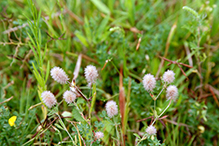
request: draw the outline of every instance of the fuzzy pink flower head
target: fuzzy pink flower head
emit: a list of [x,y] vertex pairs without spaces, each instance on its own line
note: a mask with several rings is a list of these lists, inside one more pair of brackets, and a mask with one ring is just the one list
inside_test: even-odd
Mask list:
[[77,98],[76,94],[71,91],[65,91],[65,94],[64,92],[63,97],[68,104],[73,103],[71,102],[75,101],[76,97]]
[[172,83],[174,81],[175,77],[174,78],[175,73],[171,70],[167,70],[163,75],[163,79],[162,80],[167,83]]
[[43,103],[49,108],[50,108],[56,104],[57,102],[55,97],[54,94],[49,91],[44,91],[44,93],[43,91],[41,95]]
[[55,68],[52,68],[50,72],[53,79],[56,81],[61,84],[66,84],[69,79],[67,75],[62,68],[58,67],[53,67]]
[[90,83],[90,85],[96,82],[98,75],[98,73],[96,67],[92,65],[88,65],[85,69],[85,77],[89,85]]
[[145,90],[149,91],[153,91],[153,89],[154,89],[156,85],[156,81],[153,75],[149,74],[146,74],[143,78],[143,85],[145,89]]
[[150,135],[155,135],[157,132],[156,128],[153,126],[151,125],[146,128],[146,132]]
[[176,86],[172,85],[171,85],[167,87],[166,96],[168,99],[168,100],[171,99],[176,100],[176,98],[178,95],[178,90]]
[[98,139],[100,139],[104,137],[104,134],[101,132],[95,132],[95,137]]
[[116,103],[117,102],[110,100],[112,101],[108,101],[106,104],[106,107],[107,115],[111,118],[116,115],[118,114],[118,107]]

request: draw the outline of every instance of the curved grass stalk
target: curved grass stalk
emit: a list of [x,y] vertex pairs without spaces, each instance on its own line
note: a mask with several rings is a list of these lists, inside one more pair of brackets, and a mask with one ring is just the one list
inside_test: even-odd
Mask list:
[[165,108],[161,114],[157,117],[156,118],[151,125],[153,125],[156,121],[156,120],[160,118],[163,114],[169,107],[173,99],[170,99],[170,101],[166,108]]
[[59,117],[60,121],[59,121],[62,126],[69,136],[73,144],[73,145],[77,145],[74,141],[67,129],[64,124],[61,118],[58,113],[55,114]]

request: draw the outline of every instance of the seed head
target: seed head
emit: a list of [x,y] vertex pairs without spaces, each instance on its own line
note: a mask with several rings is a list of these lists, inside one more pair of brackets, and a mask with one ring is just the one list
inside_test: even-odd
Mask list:
[[105,137],[103,136],[105,135],[101,132],[95,132],[95,137],[98,139]]
[[172,85],[171,85],[167,87],[166,96],[168,99],[168,100],[171,99],[176,100],[176,98],[178,95],[178,90],[176,86]]
[[155,127],[151,125],[147,127],[146,131],[149,135],[153,135],[157,133],[157,131]]
[[76,98],[76,94],[71,91],[65,91],[65,94],[64,92],[63,97],[68,104],[72,103]]
[[118,107],[116,103],[117,102],[110,100],[112,101],[108,101],[106,104],[106,107],[107,115],[111,118],[116,115],[118,114]]
[[153,91],[154,87],[155,89],[156,81],[153,75],[149,74],[146,74],[143,78],[143,85],[145,89],[145,90],[149,91]]
[[61,84],[66,84],[69,79],[67,75],[63,70],[62,68],[58,67],[53,67],[55,68],[51,69],[50,73],[51,73],[52,78],[56,81]]
[[171,70],[167,70],[163,75],[163,81],[167,83],[172,83],[174,81],[175,77],[174,78],[175,73]]
[[57,102],[55,96],[53,95],[54,94],[49,91],[44,91],[41,95],[43,103],[49,108],[50,108],[56,104]]
[[96,82],[98,75],[98,73],[96,67],[92,65],[88,65],[85,69],[85,77],[89,85],[90,83],[90,85]]

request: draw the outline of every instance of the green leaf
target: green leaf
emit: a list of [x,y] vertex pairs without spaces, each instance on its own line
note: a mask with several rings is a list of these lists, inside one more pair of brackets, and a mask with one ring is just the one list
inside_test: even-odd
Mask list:
[[102,12],[108,15],[110,15],[110,11],[108,7],[103,3],[99,0],[91,0],[92,3]]
[[110,121],[105,120],[101,122],[105,125],[104,127],[105,131],[106,131],[111,134],[115,133],[114,132],[113,127],[114,127]]
[[72,117],[72,113],[68,112],[69,111],[64,111],[62,114],[63,117]]
[[101,22],[96,32],[100,39],[101,37],[102,39],[102,34],[104,30],[105,30],[109,21],[109,16],[108,16],[104,18]]
[[133,134],[133,135],[139,138],[140,139],[142,138],[136,133]]
[[127,7],[128,11],[129,18],[133,27],[134,23],[135,23],[135,1],[133,0],[127,0],[129,1],[125,1],[126,9]]
[[45,45],[44,49],[45,47],[44,52],[42,58],[42,60],[44,60],[46,56],[47,46],[47,44],[45,44]]
[[73,109],[72,113],[74,118],[78,121],[80,121],[78,122],[84,121],[84,120],[77,109]]
[[89,114],[89,118],[91,118],[91,114],[94,107],[94,105],[96,101],[96,84],[93,84],[92,93],[92,100],[90,109]]
[[86,36],[88,39],[89,43],[91,43],[92,39],[92,35],[91,30],[88,19],[87,18],[86,16],[84,19],[84,28],[86,35]]
[[29,38],[36,49],[36,45],[32,37],[29,33],[27,33],[29,37]]
[[81,41],[84,46],[88,47],[89,45],[87,42],[86,38],[85,38],[81,32],[77,31],[76,30],[75,34],[80,41]]
[[55,123],[55,126],[60,129],[63,130],[65,129],[61,126],[59,124]]
[[78,98],[77,100],[77,104],[84,104],[85,102],[86,101],[82,98]]
[[39,83],[39,85],[42,87],[45,85],[43,84],[44,82],[41,76],[35,66],[34,63],[32,63],[34,70],[33,72],[36,78]]
[[31,44],[32,43],[28,42],[29,45],[34,54],[34,57],[38,63],[37,59],[38,61],[38,56],[35,50]]
[[50,68],[50,62],[48,60],[47,66],[46,75],[45,82],[47,82],[48,76],[49,78]]
[[[54,128],[55,130],[59,135],[61,142],[62,140],[62,133],[56,128]],[[58,124],[56,122],[55,126],[57,126]],[[59,125],[59,126],[60,126],[61,125]]]

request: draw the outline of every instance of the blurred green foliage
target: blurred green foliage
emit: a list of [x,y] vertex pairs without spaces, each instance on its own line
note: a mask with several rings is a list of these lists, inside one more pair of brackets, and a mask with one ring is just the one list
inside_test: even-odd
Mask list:
[[[165,126],[157,121],[156,126],[158,133],[154,140],[144,140],[140,145],[157,145],[165,143],[167,145],[218,145],[219,126],[219,113],[218,106],[219,90],[218,49],[219,21],[218,17],[219,11],[219,1],[215,0],[204,1],[182,0],[173,1],[151,0],[93,0],[89,1],[83,0],[32,0],[0,0],[0,20],[0,46],[1,50],[0,57],[0,103],[13,96],[10,101],[0,104],[0,145],[26,145],[46,143],[52,145],[69,140],[64,139],[69,136],[63,129],[62,125],[56,129],[48,128],[42,135],[38,134],[34,140],[29,142],[37,131],[40,124],[35,115],[36,113],[42,121],[46,120],[40,106],[27,110],[32,106],[40,102],[40,93],[45,89],[50,90],[55,94],[58,101],[62,101],[62,93],[69,88],[68,85],[61,86],[53,81],[49,75],[50,68],[58,66],[64,69],[71,79],[76,63],[79,54],[83,54],[81,67],[76,83],[87,96],[90,92],[86,86],[83,69],[89,64],[95,65],[99,71],[99,78],[97,82],[97,91],[95,111],[96,116],[91,117],[96,131],[105,129],[103,142],[97,141],[92,145],[108,144],[113,145],[115,141],[109,136],[116,137],[115,122],[120,122],[120,116],[116,117],[114,122],[106,118],[105,105],[106,101],[111,99],[119,103],[119,70],[123,67],[123,84],[127,98],[129,91],[129,81],[131,82],[129,112],[125,140],[126,145],[134,145],[136,140],[134,133],[141,134],[151,122],[151,118],[139,122],[135,122],[153,115],[153,101],[148,93],[144,90],[141,80],[146,73],[157,74],[161,60],[158,56],[164,56],[167,49],[167,59],[194,66],[191,69],[181,66],[188,78],[188,81],[177,65],[172,64],[168,66],[169,62],[165,62],[160,71],[158,78],[169,68],[175,72],[175,84],[179,89],[179,97],[176,103],[170,107],[166,113],[168,117],[163,120]],[[90,143],[89,138],[89,127],[77,111],[73,109],[74,105],[70,106],[63,102],[59,107],[61,112],[68,111],[73,114],[73,120],[82,123],[77,127],[82,136],[85,137],[86,143]],[[88,109],[84,100],[77,99],[77,104],[82,112],[88,113]],[[73,137],[77,137],[77,129],[67,121],[63,120],[68,130],[72,132]],[[165,105],[165,95],[162,94],[155,110],[160,111]],[[8,124],[8,120],[12,115],[18,116],[13,128]],[[168,37],[175,23],[176,28],[168,45]],[[55,117],[49,117],[50,123]],[[159,80],[157,86],[162,84]],[[60,123],[56,120],[54,125]],[[183,9],[184,5],[189,7]],[[137,44],[141,45],[136,49]],[[36,75],[37,71],[41,74]],[[97,122],[98,118],[102,119]]]

